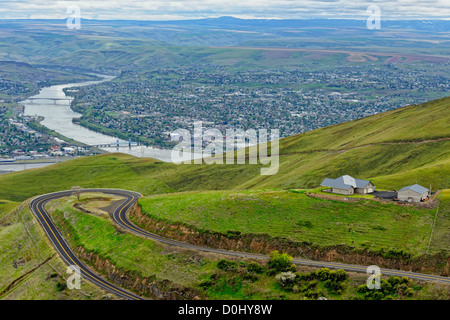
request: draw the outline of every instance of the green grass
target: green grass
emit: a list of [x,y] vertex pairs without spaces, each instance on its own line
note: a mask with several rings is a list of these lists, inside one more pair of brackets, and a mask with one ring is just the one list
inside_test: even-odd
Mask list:
[[433,231],[432,240],[430,246],[430,252],[435,252],[443,248],[446,252],[450,251],[450,189],[446,189],[441,192],[440,201],[437,214],[435,226]]
[[[9,285],[16,281],[4,295],[0,295],[0,299],[11,300],[19,300],[26,299],[30,300],[51,299],[57,300],[66,299],[101,299],[106,293],[97,287],[82,281],[82,290],[58,290],[57,283],[64,283],[67,277],[65,264],[59,257],[49,243],[44,232],[33,216],[26,205],[19,209],[19,203],[10,202],[5,204],[0,200],[0,255],[0,293],[4,291]],[[48,257],[53,257],[47,262],[42,264]]]
[[[300,242],[305,241],[321,247],[339,245],[353,246],[357,249],[368,249],[374,251],[394,249],[403,250],[413,255],[424,254],[427,246],[435,210],[380,203],[368,200],[350,203],[312,198],[304,194],[287,191],[244,191],[238,192],[226,191],[220,192],[193,192],[165,195],[157,195],[141,199],[139,203],[145,213],[157,218],[175,222],[180,222],[199,229],[225,233],[229,231],[257,234],[267,234],[272,237],[281,237]],[[443,249],[442,245],[435,248],[435,250]],[[444,249],[450,250],[447,244]]]
[[[143,239],[128,233],[119,232],[108,216],[101,216],[83,213],[73,208],[72,205],[76,199],[74,196],[60,200],[54,200],[47,207],[50,211],[55,222],[72,247],[82,247],[88,252],[94,252],[104,259],[108,259],[116,267],[129,272],[135,272],[144,277],[156,276],[156,279],[162,280],[166,279],[185,286],[194,286],[202,274],[207,273],[211,270],[213,263],[206,259],[190,259],[192,253],[175,252],[172,249],[152,241]],[[89,196],[83,195],[83,201],[89,201]]]

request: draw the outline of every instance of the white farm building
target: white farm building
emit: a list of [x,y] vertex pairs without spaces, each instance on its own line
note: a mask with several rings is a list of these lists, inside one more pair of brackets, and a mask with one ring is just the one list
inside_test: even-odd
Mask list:
[[359,194],[366,194],[374,192],[376,188],[372,182],[368,180],[363,180],[354,178],[348,175],[345,175],[335,179],[325,178],[321,185],[322,186],[331,188],[330,192],[334,193],[346,195]]
[[428,198],[430,194],[428,189],[417,184],[413,184],[415,185],[408,186],[403,188],[398,191],[398,197],[397,195],[398,200],[402,201],[415,202],[419,202]]

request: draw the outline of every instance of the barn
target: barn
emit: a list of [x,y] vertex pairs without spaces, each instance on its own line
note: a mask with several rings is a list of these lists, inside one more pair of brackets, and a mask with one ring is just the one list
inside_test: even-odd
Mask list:
[[428,198],[430,194],[428,189],[417,184],[416,184],[405,187],[398,191],[398,197],[397,195],[398,200],[402,201],[415,202],[419,202],[424,200]]
[[323,187],[328,187],[332,189],[328,190],[333,193],[341,194],[345,195],[360,194],[366,194],[374,192],[376,188],[372,182],[368,180],[357,179],[352,177],[348,175],[345,175],[335,179],[325,178],[321,185]]

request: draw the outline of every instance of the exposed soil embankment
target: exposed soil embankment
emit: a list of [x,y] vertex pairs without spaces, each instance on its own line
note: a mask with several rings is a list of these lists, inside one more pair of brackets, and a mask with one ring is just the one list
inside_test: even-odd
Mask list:
[[[105,275],[107,280],[121,287],[134,292],[140,296],[152,299],[165,300],[195,300],[203,298],[198,290],[194,288],[185,287],[172,282],[166,279],[157,279],[156,274],[145,278],[140,272],[125,270],[118,267],[108,259],[92,251],[88,251],[81,245],[74,245],[73,237],[71,242],[73,250],[81,260],[92,268],[94,272]],[[66,233],[75,234],[74,230],[62,215],[53,215],[54,221],[58,227]]]
[[143,213],[140,206],[136,203],[129,213],[130,219],[140,227],[150,232],[176,240],[198,245],[221,249],[267,254],[275,250],[287,253],[295,257],[330,262],[341,262],[362,265],[376,265],[380,267],[396,269],[407,271],[436,274],[446,276],[450,275],[450,257],[446,254],[425,255],[413,258],[408,254],[402,251],[395,251],[377,252],[366,250],[358,250],[349,246],[341,245],[321,247],[308,242],[299,242],[279,237],[272,237],[266,234],[244,234],[234,231],[229,231],[225,233],[215,232],[208,230],[201,230],[195,227],[156,218],[147,213]]
[[180,286],[175,284],[168,280],[162,280],[156,279],[156,276],[147,277],[143,277],[136,272],[131,272],[118,268],[107,259],[101,257],[96,253],[86,251],[84,247],[79,246],[74,250],[81,259],[93,267],[96,271],[106,275],[110,281],[126,289],[131,290],[141,296],[150,297],[151,299],[168,300],[195,300],[200,299],[199,292],[194,289]]

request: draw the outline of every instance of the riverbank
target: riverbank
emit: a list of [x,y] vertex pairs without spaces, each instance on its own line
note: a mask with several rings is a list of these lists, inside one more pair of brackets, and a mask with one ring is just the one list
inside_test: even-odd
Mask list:
[[[102,82],[109,81],[115,78],[114,76],[98,75],[103,77],[104,79],[100,81],[91,81],[79,83],[71,83],[43,88],[38,95],[27,98],[40,101],[53,100],[50,104],[45,102],[39,104],[22,101],[26,115],[33,115],[44,118],[41,122],[35,125],[39,130],[44,130],[48,133],[54,133],[60,135],[61,139],[69,142],[75,145],[82,145],[91,146],[116,144],[117,140],[124,144],[128,142],[128,136],[124,133],[117,132],[113,129],[107,132],[94,128],[88,128],[75,122],[83,115],[73,110],[69,104],[56,104],[52,102],[58,100],[68,100],[68,96],[65,89],[97,84]],[[138,157],[147,157],[152,158],[166,162],[172,162],[171,157],[171,149],[161,149],[150,147],[151,141],[140,141],[148,146],[132,146],[131,148],[122,148],[118,150],[112,147],[98,148],[99,152],[118,152],[118,151]]]

